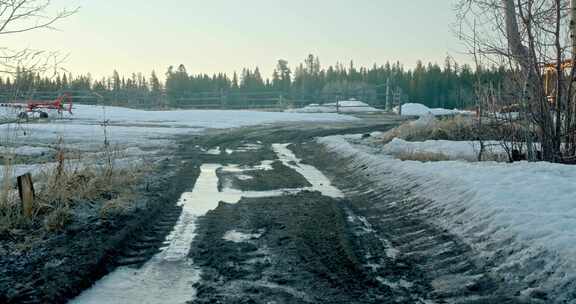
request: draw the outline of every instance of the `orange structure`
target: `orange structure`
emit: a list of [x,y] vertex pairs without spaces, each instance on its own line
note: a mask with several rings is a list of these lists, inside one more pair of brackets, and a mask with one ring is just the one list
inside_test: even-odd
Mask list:
[[[549,63],[544,66],[543,77],[544,75],[544,87],[545,93],[550,104],[556,104],[556,92],[557,70],[557,63]],[[566,60],[561,63],[561,68],[562,72],[573,67],[573,60]]]

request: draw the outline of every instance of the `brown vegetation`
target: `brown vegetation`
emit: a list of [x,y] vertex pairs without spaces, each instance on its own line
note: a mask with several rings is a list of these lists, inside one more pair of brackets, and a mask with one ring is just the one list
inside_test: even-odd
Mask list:
[[145,167],[116,169],[112,170],[107,166],[101,167],[97,166],[75,167],[67,165],[62,153],[58,153],[59,157],[58,163],[35,176],[36,190],[36,196],[32,215],[29,219],[23,215],[22,208],[10,170],[5,170],[0,200],[0,233],[9,231],[13,229],[44,229],[48,231],[60,230],[73,220],[73,209],[80,204],[100,204],[100,216],[107,217],[123,213],[133,207],[134,189],[149,168]]

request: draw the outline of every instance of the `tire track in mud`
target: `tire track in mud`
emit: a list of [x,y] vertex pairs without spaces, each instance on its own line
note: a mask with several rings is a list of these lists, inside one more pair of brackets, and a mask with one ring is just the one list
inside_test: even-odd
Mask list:
[[[222,203],[198,221],[197,236],[193,242],[190,257],[202,270],[202,279],[196,283],[197,297],[192,303],[424,303],[422,296],[427,293],[427,286],[419,282],[420,274],[398,259],[394,250],[387,241],[377,235],[366,219],[355,215],[347,198],[335,198],[324,196],[319,192],[303,191],[297,194],[256,198],[245,198],[236,204]],[[286,170],[315,172],[312,176],[323,175],[311,166],[302,164],[285,145],[271,145],[283,161],[291,160],[289,166],[281,169],[272,167],[266,174],[267,178],[281,180],[288,176],[307,176],[287,174]],[[325,178],[314,178],[310,183],[322,190],[331,187]],[[246,239],[236,241],[225,238],[231,233],[245,235]],[[234,178],[233,174],[225,174],[219,178]],[[334,189],[326,193],[337,193],[341,196],[340,191]],[[236,174],[250,174],[251,169]],[[252,157],[258,157],[257,152]]]
[[[457,237],[431,223],[425,214],[419,212],[429,203],[413,197],[410,190],[384,186],[371,182],[364,171],[367,167],[359,165],[350,165],[350,161],[327,153],[318,144],[311,143],[298,147],[297,154],[305,157],[305,161],[316,165],[329,176],[336,186],[342,190],[350,202],[348,206],[350,217],[357,217],[352,220],[364,224],[360,233],[356,232],[357,240],[361,246],[371,243],[364,240],[368,234],[382,241],[384,250],[392,250],[392,255],[374,256],[372,252],[381,250],[368,248],[367,264],[379,281],[395,288],[404,288],[413,292],[422,294],[421,303],[546,303],[545,299],[521,297],[517,288],[492,272],[488,265],[479,261],[478,254]],[[388,265],[393,254],[393,264],[406,266],[404,273],[409,275],[399,280],[392,275],[392,280],[383,273],[379,272],[379,265]]]
[[[479,266],[471,249],[452,235],[430,224],[418,210],[428,203],[411,198],[410,191],[377,187],[364,176],[362,167],[348,167],[346,162],[323,153],[318,145],[308,144],[303,145],[295,144],[289,148],[322,170],[347,197],[340,199],[326,197],[317,192],[306,191],[291,195],[245,198],[236,204],[221,203],[213,210],[198,219],[196,234],[189,256],[201,270],[201,279],[194,285],[198,295],[191,303],[412,303],[430,304],[451,303],[520,303],[509,291],[505,282],[491,274],[489,269]],[[237,133],[191,141],[203,150],[219,147],[220,153],[216,155],[189,155],[203,163],[237,164],[254,166],[265,160],[276,160],[270,144],[276,142],[274,135],[258,128],[258,135]],[[138,247],[148,248],[147,236],[143,233],[127,246],[128,250]],[[232,151],[240,145],[251,142],[262,139],[260,150]],[[298,139],[308,139],[307,133],[296,130],[281,130],[281,139],[298,134]],[[265,175],[267,179],[275,179],[274,175],[284,175],[287,168],[283,168],[278,172]],[[171,219],[161,220],[157,222],[160,230],[168,226]]]
[[151,223],[149,227],[144,228],[139,234],[128,241],[121,253],[115,260],[115,266],[127,266],[131,265],[140,266],[149,260],[153,256],[160,251],[159,249],[167,236],[172,230],[181,214],[182,208],[178,206],[170,206],[162,211],[162,214]]

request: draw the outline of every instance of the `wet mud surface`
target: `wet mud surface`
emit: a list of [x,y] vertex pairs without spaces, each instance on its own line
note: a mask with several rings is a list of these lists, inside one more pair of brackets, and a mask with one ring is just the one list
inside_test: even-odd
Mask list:
[[309,187],[312,186],[301,174],[283,164],[281,161],[275,161],[271,163],[269,168],[253,170],[249,169],[244,171],[240,174],[232,172],[227,172],[221,169],[218,173],[220,180],[229,181],[230,187],[245,191],[265,191],[281,189],[289,189]]
[[[168,228],[158,229],[159,214],[178,212],[174,205],[181,193],[190,187],[189,181],[194,180],[198,174],[198,165],[190,160],[183,164],[180,159],[166,159],[160,165],[160,172],[146,179],[146,183],[141,185],[134,203],[135,207],[131,213],[117,216],[104,218],[100,216],[100,209],[104,201],[88,202],[72,212],[82,213],[62,231],[35,237],[40,238],[28,243],[29,247],[15,252],[12,247],[16,244],[26,243],[26,235],[16,238],[0,238],[0,303],[65,303],[88,287],[94,282],[120,265],[141,263],[155,253],[166,235],[170,232],[172,223],[168,221]],[[137,257],[130,256],[140,244],[140,251]],[[139,243],[144,237],[147,241],[146,246]]]
[[[480,263],[474,251],[453,235],[436,227],[417,212],[424,202],[412,200],[409,192],[372,185],[363,175],[363,168],[348,168],[346,160],[329,154],[311,140],[318,136],[367,133],[387,130],[398,122],[392,120],[339,124],[272,125],[221,131],[211,130],[204,135],[180,138],[180,146],[150,189],[143,191],[142,208],[132,215],[109,222],[80,223],[75,230],[52,238],[29,257],[0,257],[0,303],[63,303],[118,266],[140,267],[156,253],[182,211],[176,204],[181,193],[191,191],[203,165],[215,166],[219,192],[260,193],[271,195],[248,195],[236,202],[214,202],[212,209],[195,221],[195,234],[188,256],[200,273],[200,278],[193,283],[196,293],[190,295],[188,303],[455,303],[547,303],[547,296],[520,298],[513,284],[491,274],[490,266]],[[302,173],[306,163],[320,169],[345,196],[333,196],[314,190],[315,181],[309,181]],[[288,147],[302,162],[285,163],[273,147],[280,143],[291,143]]]
[[[302,303],[350,303],[356,301],[366,302],[371,298],[383,300],[387,292],[366,276],[347,235],[346,216],[340,205],[340,201],[323,196],[317,192],[303,192],[298,194],[278,197],[245,199],[234,205],[222,204],[215,210],[210,212],[201,220],[199,232],[190,255],[203,270],[202,280],[197,284],[198,298],[192,303]],[[246,240],[236,241],[223,238],[230,230],[258,236]]]

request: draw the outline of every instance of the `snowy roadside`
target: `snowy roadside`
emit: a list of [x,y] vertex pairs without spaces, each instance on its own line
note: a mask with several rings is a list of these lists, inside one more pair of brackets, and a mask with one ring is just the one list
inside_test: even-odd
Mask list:
[[[479,141],[460,141],[438,140],[429,140],[416,142],[403,140],[395,137],[393,140],[382,147],[382,152],[397,156],[404,154],[427,153],[436,154],[444,156],[449,160],[457,160],[476,161],[480,150],[481,150],[481,145]],[[491,159],[504,161],[508,159],[506,151],[503,147],[500,142],[496,141],[484,141],[485,149],[484,155],[490,155]]]
[[400,189],[412,189],[411,194],[431,202],[420,210],[436,224],[459,236],[479,254],[478,262],[493,265],[492,269],[510,282],[521,285],[527,294],[539,290],[555,295],[556,299],[575,302],[576,264],[576,172],[572,166],[544,163],[533,163],[521,162],[510,164],[491,162],[440,161],[436,162],[401,161],[389,155],[384,151],[358,139],[344,136],[333,136],[317,139],[328,151],[350,160],[349,167],[365,167],[373,183],[392,185]]

